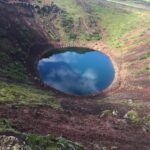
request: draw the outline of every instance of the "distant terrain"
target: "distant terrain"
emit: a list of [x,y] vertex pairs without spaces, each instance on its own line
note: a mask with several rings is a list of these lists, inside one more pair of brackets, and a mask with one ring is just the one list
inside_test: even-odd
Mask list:
[[119,4],[128,6],[133,7],[140,9],[146,10],[150,10],[150,1],[148,0],[132,0],[134,1],[128,0],[123,1],[125,0],[108,0],[109,2],[113,2]]
[[[22,149],[29,150],[46,150],[50,149],[55,150],[149,150],[150,148],[150,55],[150,0],[144,0],[70,0],[0,0],[0,148],[5,149],[10,147],[13,150],[18,150]],[[48,88],[43,85],[40,80],[36,68],[36,63],[43,53],[62,47],[83,47],[90,48],[104,52],[109,56],[113,63],[116,70],[116,76],[114,81],[110,88],[103,92],[95,96],[82,97],[70,96]]]

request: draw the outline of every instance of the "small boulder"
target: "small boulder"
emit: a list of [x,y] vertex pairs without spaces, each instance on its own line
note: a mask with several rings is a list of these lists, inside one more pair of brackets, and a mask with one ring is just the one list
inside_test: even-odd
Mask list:
[[101,113],[100,117],[106,117],[113,116],[117,116],[118,115],[118,111],[116,110],[105,110]]

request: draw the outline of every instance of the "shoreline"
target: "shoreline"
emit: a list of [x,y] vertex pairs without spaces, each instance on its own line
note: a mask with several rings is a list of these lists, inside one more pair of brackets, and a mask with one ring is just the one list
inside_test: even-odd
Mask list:
[[[50,46],[47,48],[43,50],[41,50],[33,62],[34,62],[33,66],[33,70],[32,70],[35,75],[34,75],[36,79],[36,83],[38,81],[37,85],[41,87],[39,88],[43,88],[49,90],[50,90],[56,94],[57,95],[73,97],[85,97],[85,98],[101,96],[106,94],[108,95],[113,92],[114,92],[120,88],[121,86],[121,80],[122,74],[121,76],[122,64],[122,60],[120,64],[120,61],[118,57],[119,56],[114,55],[113,51],[108,49],[101,41],[99,42],[93,43],[95,42],[90,43],[90,42],[87,44],[83,43],[77,44],[79,45],[73,44],[73,45],[69,43],[63,44],[65,45],[58,43],[50,43]],[[107,88],[100,92],[95,93],[95,94],[84,96],[80,96],[68,94],[60,91],[44,84],[41,80],[37,69],[37,64],[40,58],[47,53],[51,51],[53,51],[57,49],[64,48],[70,48],[68,47],[80,48],[84,48],[91,49],[97,51],[99,51],[107,55],[110,59],[114,67],[115,73],[114,79],[110,85]]]

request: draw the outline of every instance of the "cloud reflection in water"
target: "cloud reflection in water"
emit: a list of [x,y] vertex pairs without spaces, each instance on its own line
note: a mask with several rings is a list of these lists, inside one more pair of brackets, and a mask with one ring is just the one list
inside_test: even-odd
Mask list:
[[61,53],[55,54],[48,58],[44,58],[39,61],[38,68],[41,78],[45,84],[50,86],[56,89],[69,94],[78,95],[88,95],[96,93],[106,88],[112,81],[114,77],[114,70],[111,62],[107,56],[99,52],[93,51],[82,53],[73,52],[68,51]]

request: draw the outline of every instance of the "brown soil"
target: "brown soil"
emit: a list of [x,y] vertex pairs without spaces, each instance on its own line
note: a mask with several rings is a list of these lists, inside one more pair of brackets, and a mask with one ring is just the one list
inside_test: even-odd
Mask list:
[[[88,147],[90,150],[94,149],[94,144],[104,145],[111,146],[118,146],[122,150],[142,150],[140,149],[148,150],[149,144],[150,135],[144,132],[143,131],[141,126],[135,125],[127,122],[123,119],[117,118],[112,117],[102,118],[97,114],[92,114],[87,112],[88,108],[84,107],[85,111],[66,110],[63,112],[57,111],[47,107],[22,107],[18,109],[9,108],[6,106],[0,106],[1,111],[0,112],[1,117],[6,117],[12,120],[17,129],[23,132],[27,132],[45,135],[50,133],[56,136],[62,136],[81,143]],[[100,109],[105,109],[106,105],[100,107]],[[71,105],[67,107],[75,107]]]

